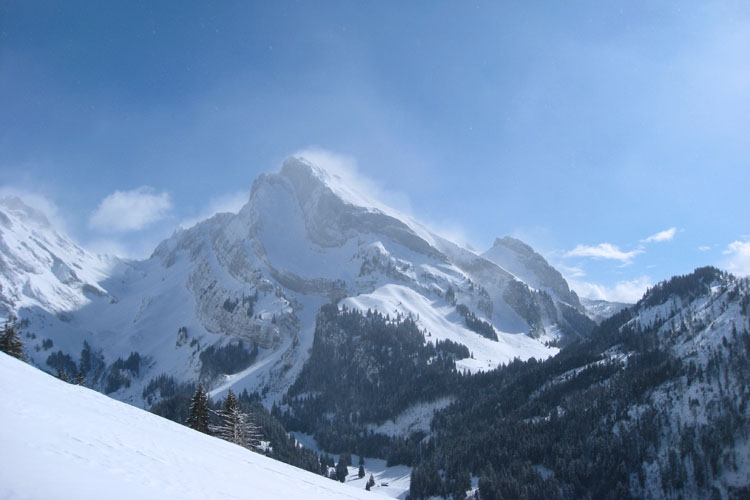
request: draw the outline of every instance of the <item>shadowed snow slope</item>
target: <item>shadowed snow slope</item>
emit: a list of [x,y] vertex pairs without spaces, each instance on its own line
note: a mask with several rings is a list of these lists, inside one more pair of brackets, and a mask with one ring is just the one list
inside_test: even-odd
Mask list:
[[79,386],[67,384],[0,352],[0,412],[3,416],[0,428],[0,498],[7,499],[182,499],[341,499],[372,498],[371,494],[273,460],[230,443],[205,435]]

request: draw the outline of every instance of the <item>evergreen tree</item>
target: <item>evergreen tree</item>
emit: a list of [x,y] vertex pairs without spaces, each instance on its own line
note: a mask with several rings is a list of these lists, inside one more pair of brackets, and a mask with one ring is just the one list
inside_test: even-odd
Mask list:
[[369,479],[366,485],[366,490],[370,491],[370,488],[375,485],[375,481],[373,475],[371,474]]
[[75,381],[76,385],[84,386],[84,377],[83,373],[79,371],[76,376],[76,377]]
[[198,431],[208,434],[209,432],[209,426],[208,399],[201,384],[199,384],[191,399],[188,415],[186,422],[187,426]]
[[498,481],[495,472],[490,466],[480,478],[478,487],[481,500],[501,500],[502,496],[498,491]]
[[322,455],[321,455],[319,460],[320,466],[320,471],[321,475],[326,476],[328,475],[329,460],[329,456],[326,454]]
[[4,352],[9,355],[26,362],[26,358],[23,352],[23,343],[17,328],[15,317],[10,317],[6,322],[0,335],[0,351]]
[[359,465],[358,477],[362,479],[365,475],[365,470],[363,465]]
[[257,423],[255,417],[252,413],[243,413],[246,441],[246,447],[252,450],[256,451],[260,450],[261,446],[262,433],[260,427]]
[[232,390],[230,389],[225,399],[223,408],[217,412],[220,422],[218,426],[214,429],[216,434],[221,438],[227,441],[237,444],[241,446],[245,446],[245,438],[243,430],[243,422],[242,415],[239,409],[238,402]]
[[254,418],[249,414],[242,412],[237,399],[233,392],[229,390],[227,396],[224,401],[224,405],[223,409],[216,412],[220,421],[219,425],[211,429],[216,435],[225,440],[253,450],[259,450],[261,434],[259,426],[255,423]]
[[336,479],[343,483],[346,479],[347,473],[348,475],[348,470],[346,462],[341,458],[339,460],[339,461],[336,467]]

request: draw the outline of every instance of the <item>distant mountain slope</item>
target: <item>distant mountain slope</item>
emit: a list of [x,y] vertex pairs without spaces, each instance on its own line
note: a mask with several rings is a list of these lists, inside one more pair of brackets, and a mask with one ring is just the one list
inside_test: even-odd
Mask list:
[[482,256],[502,267],[532,287],[546,292],[553,296],[556,300],[561,301],[583,312],[583,308],[576,293],[570,289],[567,283],[559,271],[554,268],[539,254],[528,245],[518,239],[507,236],[503,238],[497,238],[491,248],[484,252]]
[[3,449],[0,470],[0,497],[7,499],[45,498],[86,500],[91,499],[187,499],[270,498],[307,500],[372,498],[363,488],[354,488],[276,461],[233,444],[205,435],[84,388],[60,381],[0,352],[0,412],[3,416],[0,434]]
[[118,261],[109,257],[93,255],[77,245],[66,236],[55,229],[43,213],[28,206],[16,197],[0,197],[0,316],[6,316],[17,309],[37,307],[53,313],[59,313],[78,309],[90,301],[90,297],[106,295],[106,291],[98,283],[110,273]]
[[598,323],[618,313],[624,309],[633,305],[633,304],[618,302],[613,302],[605,300],[590,299],[586,298],[581,298],[581,303],[584,307],[591,318]]
[[[237,214],[221,213],[188,229],[180,229],[158,246],[148,260],[121,262],[104,273],[95,261],[91,270],[77,272],[88,285],[70,285],[81,296],[67,305],[64,314],[38,300],[29,308],[26,300],[5,300],[23,319],[25,331],[36,336],[28,347],[32,361],[46,370],[83,374],[87,384],[137,405],[151,404],[186,382],[202,381],[216,396],[231,387],[259,392],[276,401],[295,380],[311,348],[316,314],[325,303],[340,302],[358,308],[413,315],[419,327],[433,332],[427,340],[448,339],[467,345],[475,357],[456,361],[461,370],[485,370],[516,358],[546,358],[558,351],[552,345],[587,335],[593,326],[570,294],[565,300],[525,283],[499,265],[441,237],[422,224],[386,206],[301,157],[286,159],[278,173],[260,175],[254,182],[248,202]],[[63,295],[54,274],[46,273],[43,279],[56,294]],[[84,261],[65,264],[72,269],[93,260],[81,251]],[[5,278],[15,283],[28,278],[23,272]],[[27,237],[8,230],[5,235],[15,235],[17,248]]]

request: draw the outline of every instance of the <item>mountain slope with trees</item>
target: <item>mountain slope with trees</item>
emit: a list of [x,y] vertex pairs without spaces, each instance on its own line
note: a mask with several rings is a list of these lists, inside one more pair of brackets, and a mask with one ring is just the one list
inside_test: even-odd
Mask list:
[[[518,498],[744,498],[750,484],[750,409],[746,403],[750,395],[750,282],[709,267],[658,284],[632,307],[603,322],[588,338],[573,343],[548,360],[514,361],[495,370],[471,375],[456,371],[451,349],[434,345],[409,317],[389,318],[373,312],[364,313],[344,307],[326,306],[319,313],[311,356],[277,412],[290,428],[313,434],[325,449],[384,457],[395,463],[413,464],[411,499],[419,499],[437,495],[463,500],[474,479],[479,479],[478,495],[483,499]],[[454,403],[435,414],[430,430],[397,437],[374,433],[372,424],[395,418],[409,406],[449,396]]]
[[[518,361],[496,371],[470,377],[456,403],[438,414],[433,422],[431,436],[422,443],[423,462],[413,470],[411,499],[426,498],[434,494],[463,498],[470,476],[479,477],[479,496],[484,500],[514,498],[746,498],[750,491],[750,409],[746,403],[750,395],[750,324],[748,320],[750,285],[747,279],[738,279],[713,268],[702,268],[689,275],[673,278],[654,287],[633,307],[604,322],[588,340],[570,345],[549,361]],[[445,472],[444,479],[435,473],[439,469]]]
[[399,455],[403,444],[400,440],[373,433],[369,427],[393,418],[413,404],[432,401],[453,394],[458,389],[461,377],[455,366],[455,358],[470,356],[466,347],[449,341],[426,342],[425,335],[410,317],[390,317],[371,311],[365,312],[326,304],[318,314],[312,352],[299,376],[282,401],[283,420],[290,429],[313,434],[320,446],[332,452],[346,451],[367,456],[379,456],[396,462],[411,463],[411,458]]

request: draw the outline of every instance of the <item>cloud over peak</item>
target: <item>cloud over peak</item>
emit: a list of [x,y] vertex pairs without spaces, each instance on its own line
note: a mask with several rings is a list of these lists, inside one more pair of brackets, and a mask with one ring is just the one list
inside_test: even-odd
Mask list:
[[588,257],[600,259],[615,260],[622,262],[624,264],[630,264],[633,258],[643,252],[641,248],[626,252],[621,250],[618,246],[608,243],[602,243],[596,246],[582,245],[580,244],[570,251],[565,254],[565,257]]
[[723,263],[723,267],[732,273],[741,276],[750,276],[750,241],[735,241],[729,244],[727,249],[723,251],[723,254],[727,256]]
[[571,287],[581,297],[594,300],[604,300],[631,304],[637,302],[651,285],[653,280],[648,276],[642,276],[635,279],[619,281],[612,286],[606,286],[601,284],[571,279],[568,280]]
[[117,190],[104,198],[90,216],[89,221],[89,227],[104,232],[117,233],[138,231],[168,216],[173,206],[169,194],[165,192],[156,193],[154,189],[148,186],[144,186],[128,191],[121,191]]

